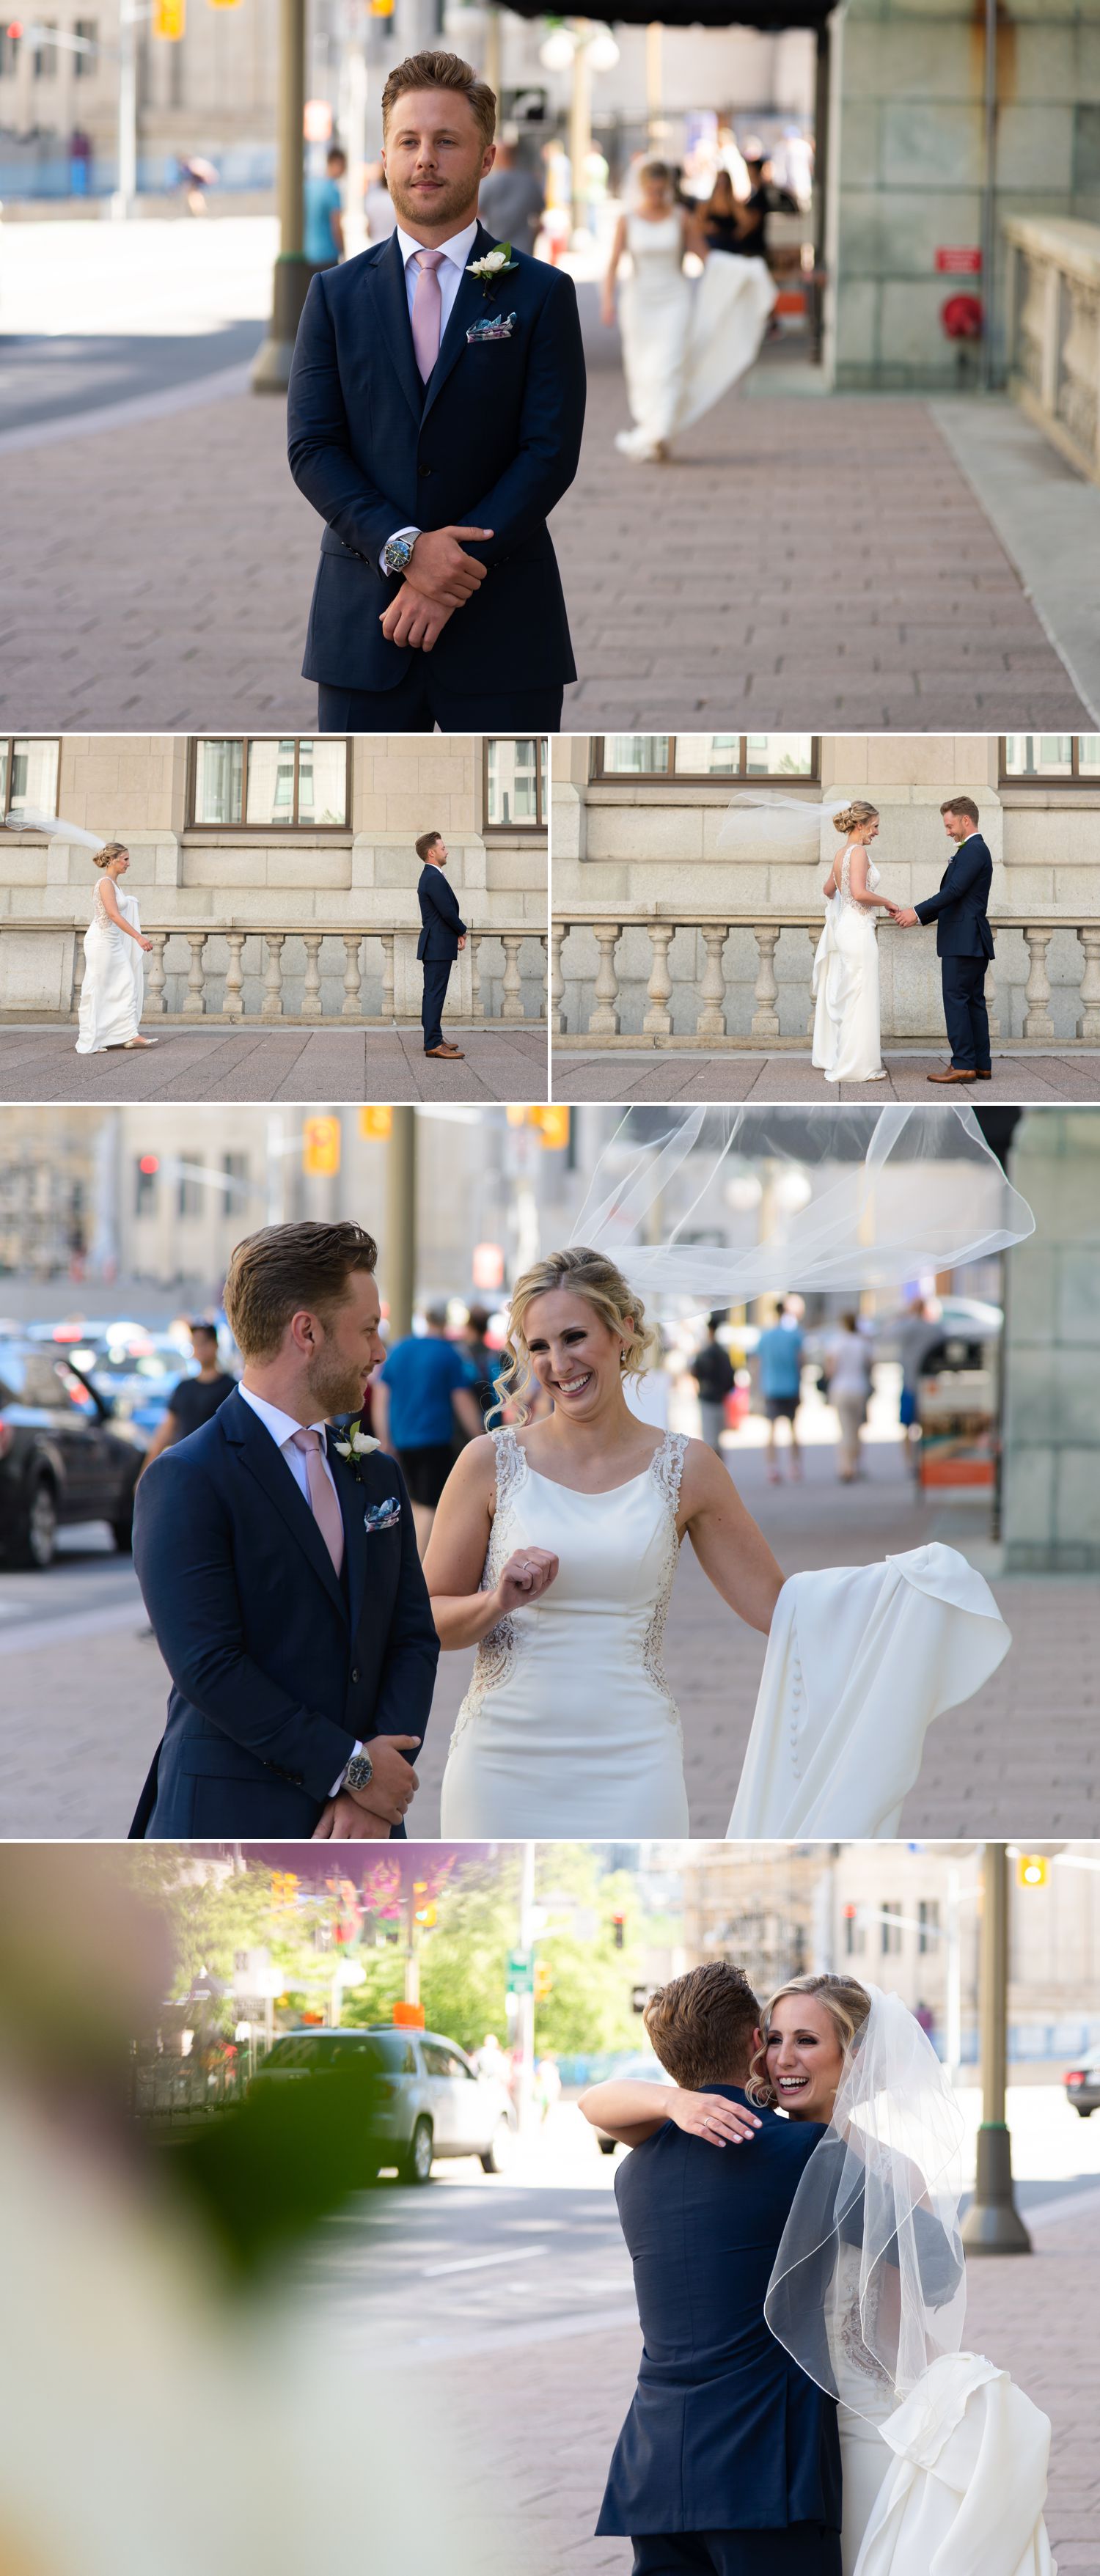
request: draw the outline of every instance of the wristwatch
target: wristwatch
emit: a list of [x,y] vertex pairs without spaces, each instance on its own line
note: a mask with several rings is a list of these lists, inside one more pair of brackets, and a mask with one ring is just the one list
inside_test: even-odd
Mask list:
[[382,550],[382,563],[385,571],[391,575],[399,575],[405,571],[412,556],[420,530],[410,530],[390,538]]
[[350,1758],[344,1775],[343,1788],[350,1791],[359,1791],[369,1785],[373,1777],[373,1764],[370,1756],[365,1748]]

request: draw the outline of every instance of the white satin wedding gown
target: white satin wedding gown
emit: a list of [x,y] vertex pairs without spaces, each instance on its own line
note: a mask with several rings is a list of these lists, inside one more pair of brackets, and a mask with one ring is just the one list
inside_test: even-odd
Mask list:
[[[851,894],[850,874],[853,851],[850,845],[843,854],[838,891],[826,900],[824,928],[814,960],[812,989],[816,1002],[811,1060],[830,1082],[874,1080],[885,1077],[881,1061],[881,1022],[876,910],[859,904]],[[880,873],[868,858],[867,881],[869,891],[878,890]]]
[[[91,920],[83,942],[85,965],[80,1004],[76,1053],[89,1054],[127,1043],[137,1037],[143,1004],[144,951],[113,922],[104,905],[102,886],[96,885]],[[120,912],[135,931],[140,930],[137,900],[116,886],[115,890]]]
[[683,1838],[689,1831],[679,1716],[661,1662],[663,1630],[678,1560],[677,1508],[686,1437],[666,1434],[643,1473],[602,1495],[578,1493],[536,1472],[510,1427],[493,1432],[497,1466],[496,1505],[481,1589],[491,1590],[514,1550],[537,1546],[557,1553],[560,1573],[538,1601],[502,1619],[480,1643],[472,1681],[459,1711],[442,1785],[440,1832],[444,1839]]
[[620,288],[619,319],[628,400],[635,427],[616,436],[616,448],[634,461],[645,460],[703,414],[743,375],[756,357],[775,298],[775,286],[763,261],[717,252],[708,255],[702,279],[695,288],[683,273],[681,217],[676,210],[656,224],[637,215],[627,217],[626,238],[633,271]]

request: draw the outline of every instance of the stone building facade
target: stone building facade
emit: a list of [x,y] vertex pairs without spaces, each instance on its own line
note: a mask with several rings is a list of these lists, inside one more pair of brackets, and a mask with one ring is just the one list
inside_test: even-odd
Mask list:
[[1100,1120],[1095,1111],[1042,1108],[1025,1111],[1014,1137],[1012,1177],[1036,1214],[1036,1233],[1017,1248],[1007,1268],[1004,1449],[1002,1527],[1007,1571],[1038,1574],[1100,1572],[1100,1247]]
[[[635,1042],[649,1033],[704,1050],[714,1039],[697,1033],[704,979],[730,1045],[764,1035],[765,1043],[805,1047],[813,953],[822,920],[821,886],[839,844],[826,803],[854,795],[877,804],[881,827],[874,851],[885,891],[905,906],[936,890],[950,853],[938,807],[954,791],[975,801],[995,865],[990,913],[997,931],[993,1010],[1001,1041],[1030,1037],[1049,1046],[1100,1037],[1100,736],[689,736],[563,737],[552,746],[552,908],[556,925],[574,923],[560,949],[560,1011],[566,1043]],[[898,930],[886,921],[878,933],[884,1039],[942,1043],[943,1019],[934,931]],[[611,959],[617,990],[595,1032],[590,1032],[600,951],[595,928],[620,930]],[[654,929],[667,972],[668,996],[653,1009]]]

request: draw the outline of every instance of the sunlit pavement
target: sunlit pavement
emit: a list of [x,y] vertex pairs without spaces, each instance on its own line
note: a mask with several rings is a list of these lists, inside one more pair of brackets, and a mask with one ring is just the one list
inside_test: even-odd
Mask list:
[[547,1032],[539,1023],[465,1026],[448,1017],[444,1034],[463,1050],[463,1061],[427,1058],[420,1028],[353,1029],[336,1022],[313,1028],[286,1025],[276,1030],[253,1019],[232,1028],[213,1017],[198,1027],[147,1023],[145,1034],[156,1034],[155,1048],[76,1056],[74,1029],[0,1025],[0,1099],[12,1102],[255,1101],[358,1103],[368,1098],[399,1102],[543,1100],[547,1092]]
[[[621,1048],[590,1053],[553,1046],[553,1098],[567,1102],[810,1101],[873,1102],[929,1100],[928,1076],[949,1062],[946,1037],[941,1047],[883,1049],[884,1079],[875,1082],[830,1084],[807,1055],[793,1051],[770,1055],[744,1050],[716,1053]],[[998,1050],[990,1083],[974,1086],[964,1095],[983,1104],[1096,1100],[1100,1095],[1100,1051],[1075,1048],[1064,1053]]]

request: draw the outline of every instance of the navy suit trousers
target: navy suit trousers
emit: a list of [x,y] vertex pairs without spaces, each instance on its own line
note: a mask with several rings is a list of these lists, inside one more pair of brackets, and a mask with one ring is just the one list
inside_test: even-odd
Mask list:
[[740,2530],[636,2536],[633,2540],[633,2576],[842,2576],[841,2535],[821,2525],[806,2523],[759,2531]]
[[984,992],[984,983],[987,961],[983,956],[945,957],[940,960],[944,1010],[953,1066],[967,1070],[989,1070],[991,1062],[988,1012]]
[[426,1053],[443,1043],[441,1021],[453,959],[428,956],[422,962],[424,982],[422,1017],[424,1046]]
[[410,666],[392,690],[375,692],[318,684],[318,729],[322,734],[431,733],[437,726],[443,734],[516,734],[536,736],[560,731],[564,687],[531,687],[460,696],[440,683],[433,674],[432,657],[414,651]]

